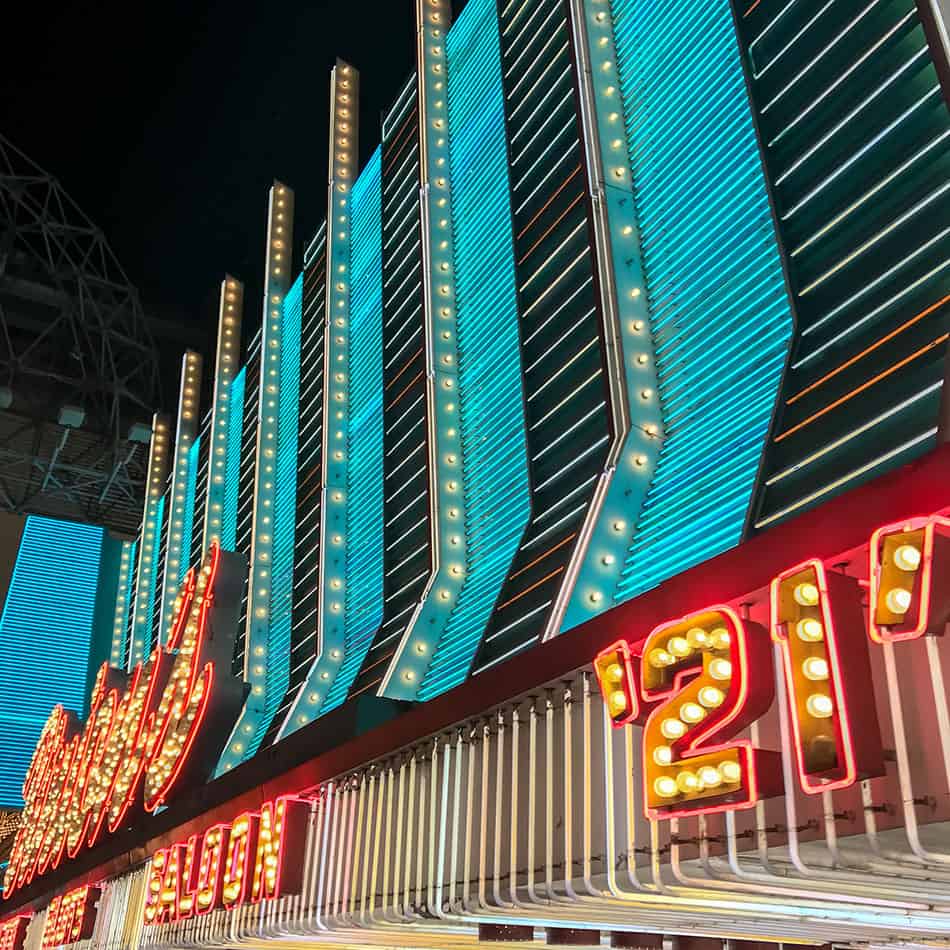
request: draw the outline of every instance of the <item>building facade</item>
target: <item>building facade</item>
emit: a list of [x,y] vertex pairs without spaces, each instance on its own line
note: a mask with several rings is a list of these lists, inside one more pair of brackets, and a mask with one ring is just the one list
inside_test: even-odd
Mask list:
[[245,353],[239,344],[248,306],[240,280],[223,279],[211,406],[200,405],[202,356],[185,353],[177,418],[155,417],[141,534],[122,548],[108,664],[94,682],[83,725],[60,708],[51,715],[23,784],[26,811],[4,877],[0,948],[354,944],[431,946],[514,941],[650,947],[708,941],[893,944],[950,940],[950,718],[944,688],[950,596],[950,405],[948,401],[950,84],[946,22],[933,0],[698,0],[676,9],[644,0],[469,0],[454,23],[448,0],[417,0],[417,66],[383,117],[379,148],[359,169],[359,71],[338,61],[330,80],[327,216],[295,270],[293,189],[276,182],[268,195],[263,318]]

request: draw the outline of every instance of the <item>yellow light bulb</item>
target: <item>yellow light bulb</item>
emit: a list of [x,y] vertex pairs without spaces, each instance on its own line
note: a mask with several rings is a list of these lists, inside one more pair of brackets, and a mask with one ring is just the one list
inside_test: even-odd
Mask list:
[[653,649],[649,655],[649,661],[651,665],[656,668],[662,668],[670,665],[675,662],[675,658],[665,650],[661,649]]
[[706,715],[705,709],[697,703],[687,702],[680,707],[679,714],[682,720],[689,724],[693,724],[702,720]]
[[678,790],[676,781],[672,778],[668,776],[661,776],[654,781],[654,789],[657,795],[662,798],[671,798],[675,796]]
[[893,613],[898,614],[902,614],[906,613],[910,606],[912,601],[912,593],[904,588],[897,587],[888,591],[885,598],[885,602],[888,609]]
[[673,718],[666,718],[661,724],[661,732],[667,739],[676,739],[681,737],[686,731],[686,726],[681,720]]
[[803,664],[803,672],[806,678],[813,681],[819,681],[828,679],[829,668],[827,661],[823,658],[819,657],[808,657]]
[[653,752],[653,759],[656,764],[662,767],[669,766],[672,761],[672,749],[668,746],[657,746]]
[[721,764],[718,768],[720,774],[725,782],[731,784],[738,783],[741,779],[741,767],[738,762],[726,761]]
[[710,636],[710,645],[717,650],[723,650],[728,649],[731,643],[731,636],[728,630],[722,627],[718,627],[711,631]]
[[705,686],[700,689],[697,697],[700,704],[708,709],[716,708],[721,705],[724,699],[724,693],[716,687],[712,686]]
[[699,790],[700,786],[699,780],[696,774],[689,770],[685,770],[678,773],[676,780],[677,788],[684,793],[691,793]]
[[704,646],[708,643],[709,637],[705,629],[699,627],[695,627],[688,630],[686,636],[687,642],[694,648],[699,648]]
[[707,765],[700,768],[697,774],[699,780],[703,787],[708,788],[716,788],[722,783],[722,777],[718,769],[712,766]]
[[796,602],[801,605],[806,606],[813,606],[817,604],[819,600],[819,591],[815,584],[808,582],[804,582],[797,585],[794,589],[793,595]]
[[610,711],[613,716],[626,710],[627,706],[627,700],[622,690],[612,691],[609,698]]
[[825,694],[816,693],[809,696],[806,702],[806,709],[811,716],[817,718],[828,718],[833,714],[834,708],[831,697]]
[[622,680],[624,675],[623,668],[620,663],[612,663],[607,669],[606,674],[609,679],[613,681],[618,682]]
[[894,563],[901,570],[909,572],[915,571],[919,568],[921,560],[921,551],[913,545],[909,544],[903,544],[897,548],[894,554]]
[[668,651],[675,657],[682,658],[687,656],[691,653],[691,648],[688,641],[683,637],[678,636],[670,639],[668,646]]
[[709,674],[715,679],[721,681],[730,680],[732,673],[732,665],[730,661],[722,658],[716,658],[711,661],[708,668]]
[[823,638],[823,628],[821,623],[817,619],[811,618],[805,618],[797,622],[796,631],[798,638],[805,642],[820,642]]

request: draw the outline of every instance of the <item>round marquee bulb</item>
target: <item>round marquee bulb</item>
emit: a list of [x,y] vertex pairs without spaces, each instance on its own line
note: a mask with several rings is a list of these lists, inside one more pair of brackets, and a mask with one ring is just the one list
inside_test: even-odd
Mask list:
[[819,598],[819,591],[815,584],[808,582],[804,582],[797,585],[794,589],[793,595],[796,602],[803,606],[814,606],[818,604]]
[[694,724],[702,720],[706,715],[705,709],[697,703],[687,702],[680,707],[679,714],[682,720],[689,724]]
[[686,726],[680,719],[668,718],[661,723],[661,733],[668,739],[678,739],[686,732]]
[[668,766],[672,763],[672,751],[671,747],[663,745],[655,748],[653,752],[653,759],[656,765],[663,767]]
[[697,648],[704,646],[708,643],[709,637],[706,631],[700,627],[693,627],[688,630],[686,636],[687,641],[692,647]]
[[885,598],[885,602],[888,609],[893,613],[898,614],[902,614],[906,613],[910,606],[912,601],[912,593],[904,588],[897,587],[888,591]]
[[661,776],[654,781],[654,790],[659,797],[664,798],[671,798],[675,796],[678,790],[677,783],[674,779],[668,776]]
[[723,627],[719,627],[712,630],[710,634],[710,645],[717,650],[723,650],[728,649],[731,643],[731,636],[728,630]]
[[738,783],[741,779],[741,767],[738,762],[726,761],[719,766],[718,770],[724,781],[730,784]]
[[823,638],[823,628],[821,622],[813,618],[805,618],[796,623],[796,631],[798,638],[805,642],[820,642]]
[[911,572],[915,571],[919,568],[921,561],[921,553],[919,549],[913,545],[909,544],[903,544],[898,547],[894,553],[893,559],[896,566],[903,571]]
[[716,658],[711,661],[708,668],[709,674],[715,679],[721,681],[730,680],[732,673],[732,665],[730,661],[722,658]]
[[622,680],[624,673],[623,668],[620,663],[614,662],[607,669],[607,674],[608,678],[615,682],[618,682]]
[[622,690],[616,690],[610,693],[609,702],[610,708],[612,715],[616,715],[625,711],[627,707],[627,700]]
[[675,662],[675,658],[668,652],[662,649],[653,649],[649,655],[649,661],[652,666],[659,669],[670,665]]
[[684,793],[692,793],[700,790],[700,783],[697,775],[693,772],[688,770],[684,770],[677,775],[676,784],[679,790]]
[[688,656],[691,651],[690,645],[686,638],[677,636],[670,639],[667,646],[670,653],[675,657],[682,658]]
[[822,681],[828,678],[829,669],[827,661],[823,658],[819,657],[808,657],[803,664],[803,673],[806,678],[812,681]]
[[816,693],[809,696],[806,702],[806,708],[810,716],[817,718],[828,718],[833,714],[834,708],[831,697],[825,694]]
[[707,765],[700,768],[697,774],[699,780],[703,787],[708,788],[717,788],[722,782],[722,777],[718,769],[712,766]]
[[700,689],[697,697],[700,704],[708,709],[716,708],[721,705],[724,699],[724,693],[716,687],[712,686],[705,686]]

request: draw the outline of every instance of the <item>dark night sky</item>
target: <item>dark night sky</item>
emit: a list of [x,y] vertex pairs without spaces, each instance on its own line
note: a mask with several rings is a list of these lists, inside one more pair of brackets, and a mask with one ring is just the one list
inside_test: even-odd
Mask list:
[[59,180],[108,238],[131,281],[140,288],[146,309],[188,325],[191,344],[210,354],[218,282],[227,269],[248,282],[247,324],[256,324],[262,272],[267,189],[275,176],[295,188],[297,199],[295,268],[300,268],[301,248],[321,220],[326,186],[328,74],[337,54],[361,70],[361,151],[364,162],[379,141],[380,115],[412,67],[414,0],[327,3],[280,0],[178,0],[140,5],[101,1],[16,4],[13,24],[6,11],[0,70],[0,132]]

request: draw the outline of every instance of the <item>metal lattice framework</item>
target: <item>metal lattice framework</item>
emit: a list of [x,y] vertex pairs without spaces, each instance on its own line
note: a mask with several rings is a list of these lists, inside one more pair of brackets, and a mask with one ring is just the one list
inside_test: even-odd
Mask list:
[[87,218],[58,182],[0,135],[0,508],[102,524],[121,534],[133,534],[142,515],[149,418],[161,400],[159,360],[136,289],[129,282],[101,231]]

